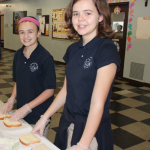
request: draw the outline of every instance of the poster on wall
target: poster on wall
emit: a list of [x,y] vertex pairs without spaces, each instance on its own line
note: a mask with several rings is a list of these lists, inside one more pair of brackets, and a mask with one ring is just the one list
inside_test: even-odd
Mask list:
[[149,29],[150,25],[150,17],[138,17],[137,22],[136,38],[137,39],[139,39],[150,40],[150,27]]
[[36,16],[42,15],[42,9],[37,9],[36,12]]
[[49,36],[49,15],[42,15],[34,17],[39,21],[40,25],[41,35],[48,36]]
[[65,22],[64,17],[66,8],[65,10],[65,8],[63,9],[56,9],[52,10],[52,38],[61,39],[67,39],[67,37],[68,29],[64,29]]
[[27,11],[15,11],[17,12],[13,12],[13,34],[18,34],[18,24],[20,19],[27,16]]

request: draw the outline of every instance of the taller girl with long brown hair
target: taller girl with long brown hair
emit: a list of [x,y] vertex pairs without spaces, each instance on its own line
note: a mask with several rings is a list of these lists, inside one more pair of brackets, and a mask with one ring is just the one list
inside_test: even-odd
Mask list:
[[[67,65],[66,70],[66,75],[63,87],[57,96],[52,104],[43,116],[47,119],[51,116],[61,107],[65,104],[58,131],[56,135],[55,144],[57,146],[62,150],[64,150],[67,148],[70,150],[84,150],[88,149],[97,150],[113,150],[113,136],[111,126],[109,110],[111,94],[112,89],[115,78],[116,73],[119,69],[120,63],[120,58],[115,45],[109,38],[112,38],[114,33],[113,32],[110,25],[110,17],[109,8],[106,0],[71,0],[65,14],[66,26],[69,30],[69,39],[80,39],[79,41],[74,43],[68,47],[67,51],[64,57],[64,59]],[[45,125],[46,120],[44,121],[42,117],[33,129],[33,133],[40,132],[41,136]]]

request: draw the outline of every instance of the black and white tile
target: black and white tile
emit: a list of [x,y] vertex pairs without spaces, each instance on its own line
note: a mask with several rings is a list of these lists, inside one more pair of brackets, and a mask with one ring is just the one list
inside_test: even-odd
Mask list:
[[[114,136],[114,150],[150,150],[150,87],[141,86],[131,83],[120,80],[115,80],[115,82],[112,93],[110,110],[112,127],[113,132]],[[7,101],[11,94],[14,83],[12,79],[12,63],[14,55],[14,52],[6,49],[2,48],[2,60],[0,60],[0,98],[3,102]],[[48,139],[53,143],[59,125],[59,121],[62,114],[63,108],[62,106],[52,117],[52,120],[49,127]],[[55,89],[55,97],[62,87],[65,75],[65,65],[55,63],[55,67],[57,80],[57,89]],[[14,108],[16,110],[16,104]]]

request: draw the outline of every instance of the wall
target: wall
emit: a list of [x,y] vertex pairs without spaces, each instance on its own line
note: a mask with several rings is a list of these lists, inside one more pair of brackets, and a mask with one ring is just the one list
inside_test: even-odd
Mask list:
[[[10,0],[12,1],[1,2],[0,5],[0,11],[5,11],[4,18],[4,23],[8,23],[8,27],[4,28],[4,48],[6,48],[14,50],[18,50],[22,45],[19,39],[19,36],[15,34],[13,34],[13,29],[11,25],[12,23],[13,25],[13,12],[16,11],[27,11],[27,15],[30,16],[36,16],[36,9],[42,9],[42,14],[45,15],[49,15],[50,17],[50,32],[48,37],[46,36],[41,36],[39,39],[40,43],[53,55],[54,59],[54,60],[64,62],[62,58],[63,58],[64,54],[65,53],[67,48],[72,42],[66,40],[52,39],[51,37],[52,33],[51,29],[52,23],[52,9],[62,8],[66,8],[70,1],[71,0]],[[11,7],[6,7],[6,4],[11,4]]]
[[[130,65],[132,61],[146,64],[145,69],[143,82],[148,83],[150,83],[150,68],[149,70],[150,62],[150,41],[135,39],[137,22],[137,18],[140,17],[150,17],[150,1],[147,7],[145,7],[145,0],[107,0],[109,3],[126,2],[130,2],[130,4],[134,1],[134,6],[130,9],[129,7],[129,11],[133,10],[132,14],[130,16],[130,12],[128,18],[132,18],[132,29],[131,42],[126,41],[126,48],[131,45],[131,46],[127,52],[127,49],[125,55],[124,72],[123,77],[127,78],[131,78],[129,77],[130,69]],[[13,11],[20,11],[27,10],[27,15],[35,16],[36,14],[36,9],[42,9],[42,14],[45,15],[50,15],[50,28],[51,30],[51,17],[52,9],[63,8],[67,6],[70,1],[71,0],[35,0],[23,0],[13,0],[6,2],[12,5],[12,7],[6,7],[6,3],[2,2],[1,4],[0,2],[0,11],[6,11],[5,15],[4,16],[4,22],[9,24],[8,25],[4,30],[4,39],[5,43],[4,47],[10,49],[16,50],[21,47],[22,44],[20,43],[18,35],[12,34],[12,29],[11,25],[13,22]],[[48,37],[41,36],[40,39],[41,44],[53,55],[54,59],[54,60],[63,62],[62,58],[66,50],[66,49],[71,43],[70,41],[54,39],[51,38],[51,36]],[[129,27],[128,29],[128,33],[130,31]],[[50,29],[50,36],[52,33]]]
[[[126,44],[126,50],[125,55],[124,70],[123,77],[130,79],[133,79],[131,78],[129,76],[130,72],[130,68],[131,62],[135,62],[143,64],[143,63],[145,64],[144,77],[143,81],[141,81],[140,82],[150,83],[150,57],[150,41],[146,40],[135,39],[136,34],[137,20],[138,17],[150,17],[150,1],[147,7],[145,7],[145,0],[107,0],[109,4],[110,3],[116,3],[125,2],[129,2],[129,14],[128,19],[132,18],[132,21],[127,23],[129,24],[127,25],[132,24],[132,30],[128,27],[127,35],[131,30],[132,34],[131,36],[130,34],[131,40],[130,44],[127,39]],[[130,46],[131,43],[131,47],[127,50],[127,47]],[[149,31],[147,32],[150,32],[150,28]],[[134,80],[140,81],[135,79]]]

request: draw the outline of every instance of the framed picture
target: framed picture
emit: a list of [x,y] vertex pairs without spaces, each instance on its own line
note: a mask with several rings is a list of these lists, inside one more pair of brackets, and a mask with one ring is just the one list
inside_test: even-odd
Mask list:
[[15,11],[17,12],[13,12],[13,34],[18,34],[18,24],[20,19],[27,16],[27,11]]
[[69,30],[64,29],[65,21],[64,17],[65,13],[66,8],[65,10],[65,8],[61,9],[56,9],[52,10],[52,38],[57,39],[68,39],[67,35],[68,31]]

